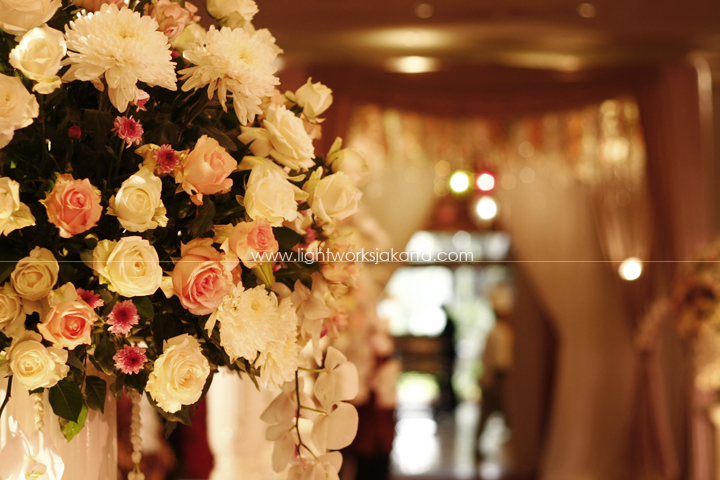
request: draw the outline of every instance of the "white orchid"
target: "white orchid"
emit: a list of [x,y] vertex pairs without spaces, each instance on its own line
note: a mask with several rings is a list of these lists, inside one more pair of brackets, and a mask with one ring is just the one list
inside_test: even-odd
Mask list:
[[26,435],[14,419],[10,417],[9,422],[11,437],[0,451],[0,479],[7,480],[27,480],[31,479],[56,480],[61,480],[64,470],[64,463],[50,439],[41,431],[34,431],[30,436]]

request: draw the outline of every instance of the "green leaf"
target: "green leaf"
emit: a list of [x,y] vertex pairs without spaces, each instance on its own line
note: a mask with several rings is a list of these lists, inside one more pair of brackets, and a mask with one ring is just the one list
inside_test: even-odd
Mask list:
[[99,365],[103,372],[109,375],[113,374],[115,370],[114,356],[116,352],[115,346],[110,341],[107,336],[102,336],[99,342],[97,344],[93,356],[97,364]]
[[133,388],[139,392],[143,392],[148,381],[149,373],[147,370],[144,369],[136,374],[127,374],[125,377],[125,385],[128,387]]
[[83,428],[85,424],[88,412],[88,406],[83,405],[77,421],[78,422],[71,421],[61,418],[59,418],[60,427],[67,441],[70,442]]
[[190,407],[187,405],[183,405],[181,409],[176,412],[170,413],[163,410],[152,397],[148,392],[146,396],[150,403],[166,421],[174,422],[178,422],[187,425],[191,425],[190,412]]
[[81,372],[85,372],[85,366],[82,362],[82,361],[72,354],[68,354],[68,358],[66,363],[71,366],[81,371]]
[[154,316],[154,307],[149,297],[133,297],[132,300],[138,311],[138,313],[142,319],[152,319]]
[[223,132],[216,127],[208,126],[202,126],[198,128],[201,135],[206,135],[213,138],[218,141],[221,146],[230,152],[237,150],[237,146],[234,141]]
[[72,422],[78,422],[84,403],[82,394],[78,385],[71,381],[64,379],[59,381],[56,385],[50,388],[49,393],[49,400],[55,414]]
[[110,387],[110,389],[114,396],[119,399],[121,397],[124,386],[125,378],[126,376],[123,374],[119,374],[116,380]]
[[292,248],[303,240],[303,237],[292,229],[285,227],[277,227],[273,229],[273,233],[275,237],[278,242],[280,251],[290,251]]
[[178,422],[172,421],[167,421],[166,419],[164,426],[164,433],[166,440],[171,435],[176,428],[178,424]]
[[21,256],[10,254],[0,254],[0,284],[4,283],[6,279],[10,276]]
[[107,388],[107,384],[105,380],[96,376],[87,376],[85,380],[85,394],[87,403],[89,407],[102,413],[104,413],[104,407]]
[[198,208],[196,218],[188,223],[188,232],[191,237],[196,238],[201,236],[210,229],[213,223],[215,213],[215,204],[206,195],[203,199],[203,205]]
[[185,331],[181,322],[178,317],[170,315],[158,314],[155,317],[152,323],[153,338],[158,349],[158,354],[161,353],[164,345],[164,341],[184,333]]

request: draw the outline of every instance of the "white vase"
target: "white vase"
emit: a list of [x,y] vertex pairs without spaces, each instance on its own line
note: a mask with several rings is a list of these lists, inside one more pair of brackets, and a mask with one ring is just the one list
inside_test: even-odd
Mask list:
[[273,443],[265,439],[265,433],[268,425],[260,419],[260,415],[278,392],[273,393],[263,388],[259,391],[248,378],[240,379],[235,372],[231,372],[225,368],[221,368],[214,378],[207,396],[207,424],[209,445],[214,457],[214,466],[209,480],[270,480],[276,477],[272,469],[272,453]]
[[[47,389],[44,395],[45,418],[43,431],[54,444],[64,463],[63,479],[72,480],[76,479],[91,480],[113,480],[117,478],[117,442],[116,401],[109,391],[105,402],[104,415],[90,409],[84,428],[71,442],[67,442],[60,429],[57,418],[52,412],[47,396]],[[10,436],[8,418],[12,417],[17,421],[20,428],[29,435],[35,428],[33,401],[30,397],[28,391],[14,383],[12,390],[12,396],[0,420],[0,449],[6,444]],[[2,378],[0,382],[0,402],[4,399],[7,379]]]

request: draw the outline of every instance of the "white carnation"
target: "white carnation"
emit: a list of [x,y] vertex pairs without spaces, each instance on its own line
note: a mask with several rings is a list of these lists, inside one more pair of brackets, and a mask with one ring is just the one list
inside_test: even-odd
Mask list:
[[176,77],[168,39],[158,28],[158,23],[152,18],[126,8],[119,10],[115,4],[103,6],[100,12],[88,14],[70,22],[66,27],[67,46],[69,59],[65,61],[73,66],[63,76],[64,81],[82,80],[96,82],[104,76],[112,104],[121,112],[125,111],[129,103],[147,97],[147,93],[137,88],[136,82],[140,81],[152,86],[158,85],[170,90],[176,90]]
[[280,82],[274,75],[276,68],[272,64],[277,54],[262,36],[252,36],[243,29],[232,29],[225,27],[218,30],[212,26],[200,42],[189,45],[183,53],[184,58],[195,65],[180,71],[185,82],[182,86],[183,92],[208,86],[208,97],[212,98],[217,87],[219,100],[225,112],[228,93],[232,94],[234,110],[240,123],[244,125],[254,120],[255,116],[263,112],[260,108],[261,98],[273,94],[273,87]]

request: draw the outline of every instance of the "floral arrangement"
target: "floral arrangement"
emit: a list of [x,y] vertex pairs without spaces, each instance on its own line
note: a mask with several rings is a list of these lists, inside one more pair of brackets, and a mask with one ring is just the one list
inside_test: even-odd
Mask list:
[[253,0],[208,1],[207,10],[219,23],[205,31],[191,2],[156,0],[0,0],[0,320],[0,370],[8,379],[6,404],[12,390],[22,388],[39,397],[46,394],[68,440],[82,428],[89,408],[103,412],[106,396],[129,391],[134,402],[144,393],[168,423],[191,421],[191,407],[204,396],[218,367],[226,367],[282,392],[262,417],[272,424],[267,437],[278,441],[273,464],[279,471],[289,464],[297,479],[322,471],[336,479],[341,455],[333,451],[349,444],[357,427],[357,414],[348,401],[357,393],[357,369],[327,343],[346,322],[341,301],[359,272],[353,263],[308,261],[300,252],[351,252],[355,248],[338,226],[358,209],[360,176],[367,166],[357,151],[344,149],[339,138],[323,160],[312,143],[321,134],[321,115],[332,103],[332,90],[311,80],[294,92],[279,93],[274,60],[281,51],[270,32],[251,25],[258,8]]
[[720,390],[720,238],[700,249],[692,262],[683,263],[678,270],[671,298],[671,310],[675,318],[679,333],[686,339],[692,343],[695,368],[695,384],[698,389],[705,391]]

